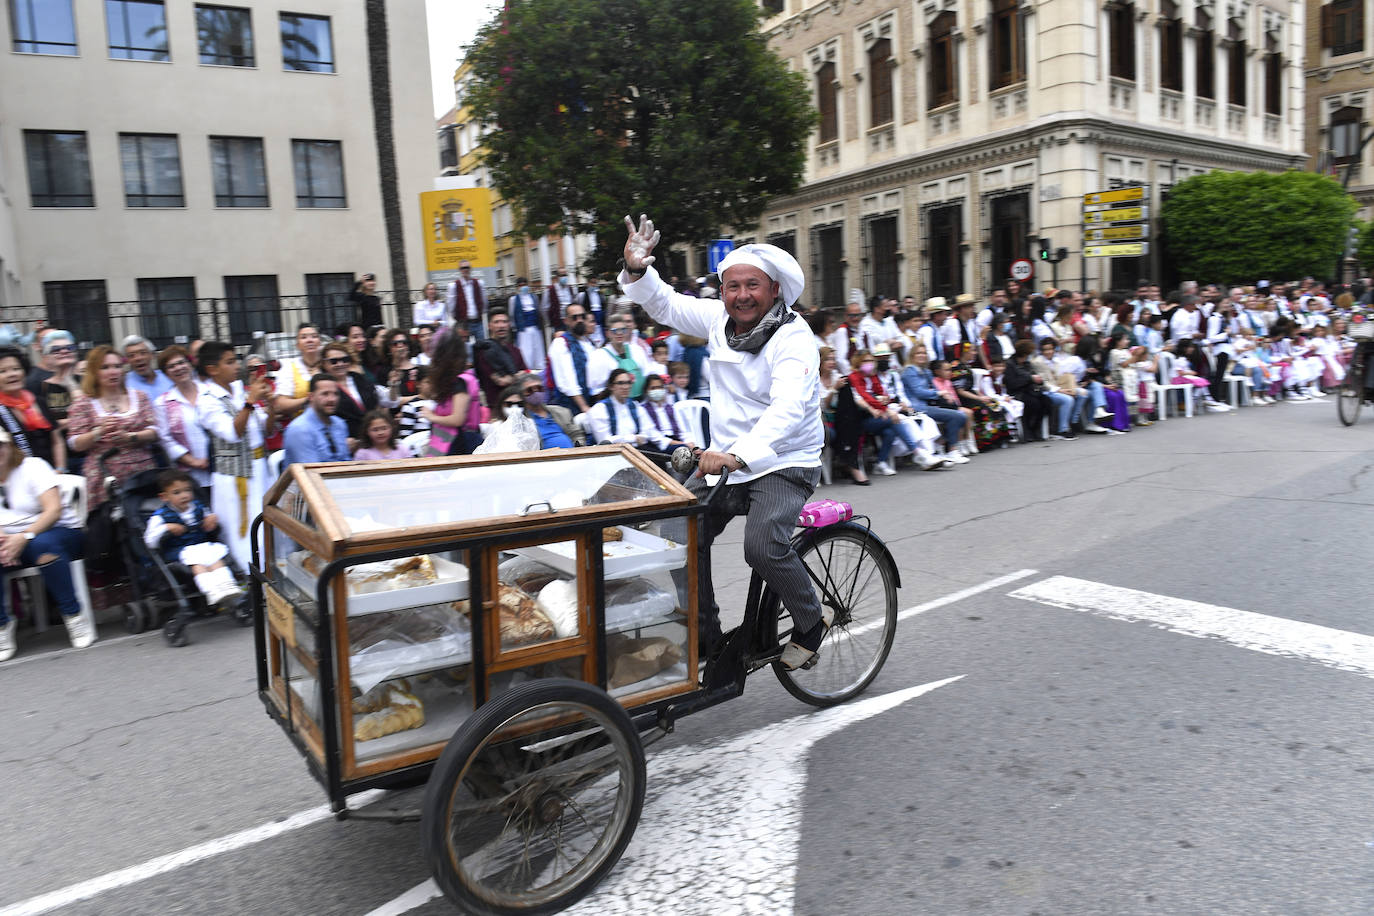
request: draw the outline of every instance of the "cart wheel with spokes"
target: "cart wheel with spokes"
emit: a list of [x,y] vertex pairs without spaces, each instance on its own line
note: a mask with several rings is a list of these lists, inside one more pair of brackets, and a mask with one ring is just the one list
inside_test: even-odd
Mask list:
[[1365,375],[1366,371],[1364,345],[1361,345],[1356,351],[1338,390],[1337,399],[1338,416],[1343,425],[1349,426],[1354,425],[1358,418],[1364,396]]
[[422,836],[425,853],[436,882],[446,895],[471,912],[486,914],[543,914],[564,909],[588,894],[618,861],[637,825],[645,794],[645,761],[640,737],[624,708],[605,692],[584,682],[551,678],[525,683],[486,702],[455,733],[431,772],[423,803]]
[[[896,579],[884,553],[866,531],[859,528],[833,527],[822,530],[801,548],[800,557],[824,607],[835,615],[813,667],[789,671],[778,661],[772,667],[783,687],[797,699],[822,708],[844,702],[862,693],[874,679],[887,658],[894,639],[897,620]],[[770,611],[780,614],[779,631],[786,640],[791,626],[790,616],[778,605]]]

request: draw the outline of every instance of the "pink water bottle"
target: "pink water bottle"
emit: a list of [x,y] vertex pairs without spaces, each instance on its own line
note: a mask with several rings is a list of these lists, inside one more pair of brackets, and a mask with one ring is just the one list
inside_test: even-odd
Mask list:
[[822,527],[849,520],[853,515],[852,507],[846,503],[830,499],[825,499],[806,503],[800,513],[798,525],[802,527]]

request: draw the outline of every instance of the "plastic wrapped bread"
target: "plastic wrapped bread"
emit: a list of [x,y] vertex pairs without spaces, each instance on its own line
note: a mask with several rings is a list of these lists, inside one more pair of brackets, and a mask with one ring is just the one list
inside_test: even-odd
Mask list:
[[373,740],[398,732],[421,727],[425,721],[423,705],[418,697],[394,685],[384,685],[387,689],[387,706],[367,714],[355,722],[354,739],[359,742]]

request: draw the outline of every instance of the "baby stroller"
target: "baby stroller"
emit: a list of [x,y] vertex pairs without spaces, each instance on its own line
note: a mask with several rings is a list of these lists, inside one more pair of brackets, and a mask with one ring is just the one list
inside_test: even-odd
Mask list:
[[[166,561],[158,551],[150,550],[143,538],[148,520],[161,505],[158,477],[166,468],[144,470],[116,486],[111,499],[118,540],[136,599],[125,606],[125,626],[130,633],[137,633],[158,626],[175,617],[210,616],[216,613],[196,588],[191,570],[182,563]],[[230,611],[239,626],[251,626],[253,619],[245,594]],[[226,556],[224,561],[240,584],[245,580],[244,572],[235,565],[231,556]],[[209,495],[193,482],[194,497],[209,506]]]

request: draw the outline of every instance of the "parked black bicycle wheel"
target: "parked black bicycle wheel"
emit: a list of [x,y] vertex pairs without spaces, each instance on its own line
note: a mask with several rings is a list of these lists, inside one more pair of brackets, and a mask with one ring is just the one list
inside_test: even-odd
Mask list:
[[543,914],[563,910],[590,892],[618,861],[637,825],[645,794],[645,763],[641,740],[626,711],[602,690],[582,682],[549,678],[523,684],[488,701],[460,728],[441,755],[429,779],[423,806],[422,837],[428,863],[440,888],[467,912],[486,914]]
[[[786,690],[801,701],[823,707],[845,702],[864,691],[883,666],[893,643],[897,620],[896,578],[883,552],[866,530],[855,527],[831,527],[822,531],[800,551],[823,607],[834,611],[834,619],[813,668],[789,671],[776,661],[772,668]],[[780,638],[788,639],[792,623],[784,608],[776,606],[770,612],[778,613]]]
[[1365,345],[1361,344],[1355,352],[1337,394],[1337,404],[1339,420],[1346,426],[1353,426],[1358,418],[1364,397],[1365,363]]

